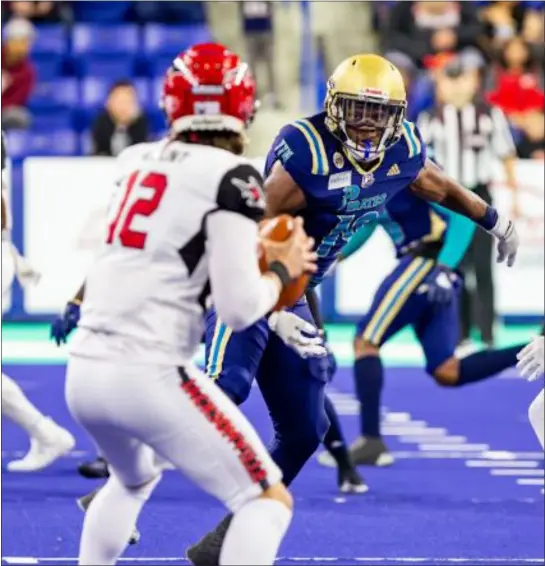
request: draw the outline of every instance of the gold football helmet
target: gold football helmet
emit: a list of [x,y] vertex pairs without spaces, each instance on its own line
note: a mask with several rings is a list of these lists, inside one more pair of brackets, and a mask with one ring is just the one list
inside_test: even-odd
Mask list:
[[325,107],[327,114],[326,125],[333,135],[339,139],[350,153],[359,161],[371,161],[400,140],[407,102],[405,86],[401,73],[392,63],[382,57],[372,54],[359,54],[351,57],[342,62],[333,73],[327,84],[327,92]]

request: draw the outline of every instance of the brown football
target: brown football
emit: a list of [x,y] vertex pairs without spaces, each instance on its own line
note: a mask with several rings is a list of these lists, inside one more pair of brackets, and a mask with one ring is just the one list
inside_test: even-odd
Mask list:
[[[287,214],[283,214],[271,219],[264,220],[260,224],[260,238],[280,242],[287,240],[291,235],[294,229],[294,218]],[[310,278],[310,274],[303,274],[288,285],[284,287],[279,297],[279,299],[274,309],[276,311],[293,306],[303,295],[308,285]],[[260,255],[259,266],[262,273],[267,272],[267,264],[264,255]]]

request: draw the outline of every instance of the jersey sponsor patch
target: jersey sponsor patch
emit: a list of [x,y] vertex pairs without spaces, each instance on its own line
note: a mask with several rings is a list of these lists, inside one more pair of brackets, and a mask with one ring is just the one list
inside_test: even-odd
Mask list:
[[352,171],[347,171],[333,174],[329,177],[328,186],[328,190],[334,190],[343,188],[347,186],[351,185],[352,179]]
[[220,183],[217,200],[220,209],[227,210],[240,213],[256,221],[262,218],[265,208],[265,200],[263,190],[263,180],[259,172],[252,166],[248,164],[242,164],[227,172],[222,179]]

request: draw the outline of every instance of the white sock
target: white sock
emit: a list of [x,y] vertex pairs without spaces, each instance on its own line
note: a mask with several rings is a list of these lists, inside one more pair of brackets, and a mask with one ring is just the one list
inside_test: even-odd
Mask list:
[[2,414],[23,428],[30,436],[34,436],[37,429],[44,416],[27,398],[19,386],[14,380],[2,373],[1,404]]
[[544,414],[545,394],[545,390],[542,390],[536,397],[529,407],[529,411],[528,413],[530,422],[541,445],[542,449],[545,449],[545,429],[544,431],[545,423]]
[[289,526],[293,512],[279,501],[266,498],[260,498],[251,501],[243,506],[234,516],[226,535],[220,554],[219,565],[242,566],[265,566],[273,564],[282,540]]
[[113,473],[104,486],[98,493],[90,505],[86,513],[81,537],[79,553],[79,565],[98,565],[102,566],[114,565],[126,547],[143,505],[149,498],[161,478],[161,474],[140,488],[126,488]]

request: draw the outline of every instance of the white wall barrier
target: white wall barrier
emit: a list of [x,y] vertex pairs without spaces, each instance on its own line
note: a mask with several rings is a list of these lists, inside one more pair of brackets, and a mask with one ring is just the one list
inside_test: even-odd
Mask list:
[[[103,235],[104,220],[112,187],[114,160],[107,158],[28,158],[24,164],[24,196],[23,211],[25,256],[44,274],[38,286],[25,291],[24,310],[31,315],[56,313],[79,286],[85,277],[86,270]],[[496,281],[498,312],[503,315],[542,315],[544,310],[544,173],[542,162],[520,162],[516,165],[521,195],[522,216],[517,224],[522,240],[521,250],[516,267],[509,269],[503,266],[496,267]],[[358,315],[365,311],[378,284],[395,263],[391,243],[381,231],[377,231],[367,246],[340,268],[336,276],[336,310],[339,315]],[[502,185],[501,168],[498,168],[498,181],[495,186],[494,195],[498,207],[507,212],[510,208],[510,192]]]

